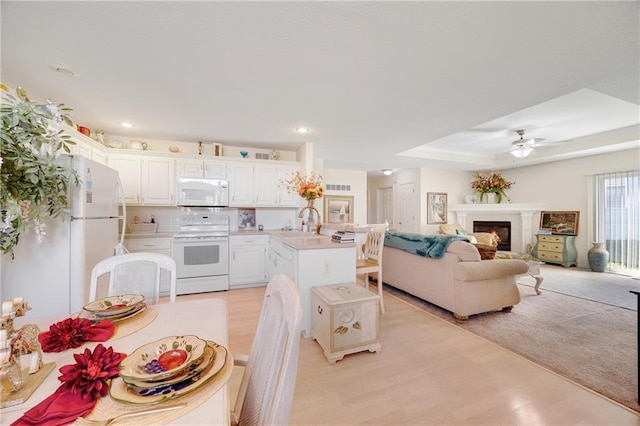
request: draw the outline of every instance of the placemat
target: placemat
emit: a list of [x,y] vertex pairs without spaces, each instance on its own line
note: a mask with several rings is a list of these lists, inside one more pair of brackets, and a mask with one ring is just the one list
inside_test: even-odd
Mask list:
[[86,418],[95,420],[111,418],[120,415],[166,405],[186,403],[186,407],[166,412],[155,413],[118,420],[117,425],[150,425],[165,424],[177,419],[202,404],[226,384],[232,372],[234,362],[232,353],[227,349],[225,365],[209,382],[193,392],[167,402],[154,405],[130,404],[126,404],[115,401],[108,396],[99,399],[94,409]]
[[153,321],[157,317],[157,313],[152,306],[147,305],[146,309],[142,312],[128,319],[114,323],[115,327],[115,332],[108,341],[110,342],[117,339],[127,336],[145,327]]
[[[27,367],[22,370],[23,380],[23,385],[18,391],[12,392],[6,391],[2,389],[0,401],[0,408],[3,408],[24,403],[42,383],[55,367],[56,363],[54,362],[49,362],[47,363],[43,363],[42,367],[34,374],[29,374],[29,367]],[[33,353],[31,356],[35,356]]]

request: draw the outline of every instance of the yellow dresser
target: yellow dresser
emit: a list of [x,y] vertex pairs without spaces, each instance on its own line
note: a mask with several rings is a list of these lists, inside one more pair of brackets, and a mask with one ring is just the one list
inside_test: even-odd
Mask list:
[[536,235],[536,243],[533,252],[533,256],[537,259],[544,262],[559,264],[566,267],[577,266],[577,251],[575,247],[575,236],[553,235]]

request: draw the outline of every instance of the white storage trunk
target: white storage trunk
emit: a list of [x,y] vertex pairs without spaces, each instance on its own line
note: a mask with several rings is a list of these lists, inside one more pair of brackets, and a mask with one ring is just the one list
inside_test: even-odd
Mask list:
[[330,363],[335,363],[346,355],[366,350],[377,352],[381,350],[378,334],[378,328],[379,296],[360,286],[352,283],[323,286],[312,287],[312,335],[322,347],[325,355]]

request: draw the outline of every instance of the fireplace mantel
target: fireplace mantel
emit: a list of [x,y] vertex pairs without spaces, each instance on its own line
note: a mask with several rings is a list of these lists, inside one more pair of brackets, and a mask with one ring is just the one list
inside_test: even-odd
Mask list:
[[474,216],[491,215],[495,218],[496,215],[519,215],[520,221],[516,229],[520,229],[520,233],[521,237],[516,245],[512,235],[512,250],[524,252],[527,244],[533,245],[533,214],[545,210],[545,206],[538,204],[517,204],[506,203],[502,204],[468,204],[450,205],[448,210],[456,214],[457,221],[463,228],[468,230],[466,222],[468,215]]
[[498,212],[507,213],[538,212],[544,210],[544,206],[539,204],[530,204],[522,203],[518,204],[506,203],[501,204],[468,204],[450,205],[448,209],[456,213],[461,212],[465,212],[469,213],[473,212],[484,213],[493,213]]

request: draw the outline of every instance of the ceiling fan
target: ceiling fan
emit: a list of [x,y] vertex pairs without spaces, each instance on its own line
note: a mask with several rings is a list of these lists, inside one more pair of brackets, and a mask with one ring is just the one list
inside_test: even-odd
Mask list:
[[517,130],[515,131],[521,138],[512,142],[512,147],[509,151],[514,157],[519,158],[524,158],[533,152],[534,147],[538,146],[539,143],[546,139],[540,138],[529,138],[525,139],[524,137],[525,129]]

